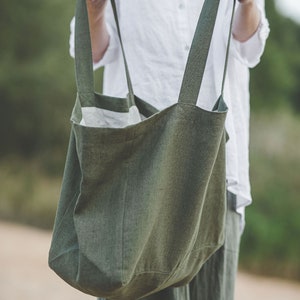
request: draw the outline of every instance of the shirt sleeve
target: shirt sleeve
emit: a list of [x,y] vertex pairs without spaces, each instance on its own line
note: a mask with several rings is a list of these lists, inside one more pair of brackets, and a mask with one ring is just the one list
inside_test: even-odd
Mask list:
[[260,12],[260,23],[258,28],[256,32],[248,40],[244,42],[240,42],[233,38],[232,39],[232,46],[233,56],[237,58],[240,62],[250,68],[255,67],[259,63],[265,47],[266,41],[268,37],[270,29],[269,28],[269,24],[265,14],[264,4],[264,0],[257,0],[257,5]]
[[[95,70],[112,62],[116,59],[119,49],[119,43],[115,21],[114,19],[112,10],[111,5],[107,5],[105,15],[106,20],[106,24],[109,35],[109,44],[106,50],[104,55],[101,60],[93,64],[94,71]],[[75,17],[72,18],[70,25],[69,51],[70,54],[74,59],[75,55]]]

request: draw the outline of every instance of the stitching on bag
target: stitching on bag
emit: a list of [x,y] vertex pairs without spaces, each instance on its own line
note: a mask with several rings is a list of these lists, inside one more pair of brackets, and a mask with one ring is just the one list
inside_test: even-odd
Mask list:
[[202,249],[209,248],[215,248],[223,245],[222,243],[218,243],[216,244],[210,245],[206,245],[196,249],[194,249],[189,253],[191,253],[202,250]]
[[170,272],[164,271],[145,271],[143,272],[136,273],[135,272],[134,277],[140,276],[144,274],[159,274],[166,275],[170,275]]
[[[173,272],[171,271],[142,271],[144,272],[135,273],[134,276],[139,276],[145,274],[156,274],[171,275],[169,274]],[[212,245],[209,244],[199,248],[195,249],[191,251],[187,254],[187,257],[194,252],[197,252],[203,249],[208,248],[215,248],[221,246],[222,246],[222,244]],[[181,267],[175,268],[178,270],[182,269],[183,267],[182,265]]]
[[121,277],[121,281],[123,285],[126,285],[126,281],[124,279],[124,265],[125,253],[124,249],[125,237],[124,238],[125,222],[126,204],[127,195],[128,185],[128,163],[127,161],[125,162],[126,168],[126,183],[124,189],[123,200],[124,198],[123,205],[123,213],[122,218],[123,216],[122,225],[122,239],[121,256],[122,260],[121,265],[122,263],[121,273],[122,271]]
[[78,250],[79,250],[79,247],[78,246],[74,246],[72,247],[56,256],[49,261],[50,263],[53,262],[62,256],[63,256],[68,253],[71,252]]
[[[124,279],[124,261],[124,235],[125,217],[125,199],[123,202],[123,210],[122,219],[123,217],[122,224],[122,242],[121,253],[121,257],[122,261],[121,262],[122,266],[121,271],[122,272],[121,277],[121,281],[123,285],[125,284]],[[127,180],[126,182],[126,187],[124,195],[126,198],[127,186]],[[126,166],[126,173],[127,171],[127,164]]]
[[88,95],[93,95],[96,93],[92,92],[78,92],[78,95],[80,96],[83,95],[81,96]]
[[185,106],[194,108],[204,113],[211,115],[220,115],[225,114],[228,112],[226,111],[220,111],[208,110],[203,108],[199,106],[188,103],[178,102],[178,106]]
[[67,207],[64,212],[59,223],[57,225],[55,229],[55,232],[58,232],[61,227],[64,220],[64,218],[68,212],[71,208],[74,202],[76,202],[76,198],[77,199],[79,194],[81,193],[78,192],[76,193],[75,193],[72,199]]

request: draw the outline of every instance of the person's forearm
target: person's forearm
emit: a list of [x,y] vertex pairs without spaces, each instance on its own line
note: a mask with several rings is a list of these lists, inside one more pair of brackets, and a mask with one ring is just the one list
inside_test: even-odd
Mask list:
[[107,0],[87,0],[87,6],[89,18],[89,23],[91,40],[93,61],[98,62],[103,56],[108,46],[109,42],[109,36],[106,25],[105,20],[105,14],[104,12]]
[[240,2],[235,15],[233,26],[233,35],[235,39],[241,42],[245,42],[257,31],[260,21],[260,13],[254,0],[240,0]]

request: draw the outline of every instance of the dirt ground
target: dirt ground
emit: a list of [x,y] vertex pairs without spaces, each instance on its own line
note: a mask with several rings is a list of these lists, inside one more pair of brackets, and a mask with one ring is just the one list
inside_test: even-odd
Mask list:
[[[70,287],[65,283],[50,270],[47,265],[47,258],[51,235],[49,232],[43,231],[29,227],[22,226],[4,222],[0,222],[0,235],[1,239],[0,252],[0,300],[11,300],[15,299],[30,300],[86,300],[95,298],[86,295]],[[236,291],[236,300],[300,300],[300,284],[295,283],[283,280],[259,277],[240,272],[238,275]]]

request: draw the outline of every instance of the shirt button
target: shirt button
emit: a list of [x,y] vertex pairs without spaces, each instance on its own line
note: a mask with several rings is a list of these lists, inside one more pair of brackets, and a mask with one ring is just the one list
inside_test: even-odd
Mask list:
[[184,9],[185,7],[183,3],[180,3],[179,5],[179,9]]

